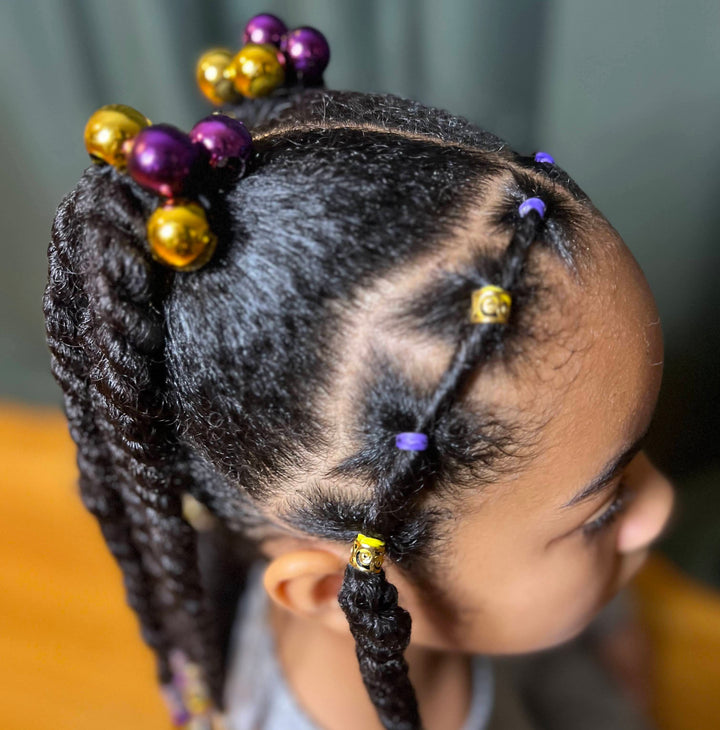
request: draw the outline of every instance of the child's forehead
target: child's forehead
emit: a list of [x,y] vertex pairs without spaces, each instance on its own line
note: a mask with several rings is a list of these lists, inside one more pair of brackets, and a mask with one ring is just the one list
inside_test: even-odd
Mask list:
[[[516,340],[507,357],[478,363],[458,405],[476,412],[494,412],[513,426],[512,434],[531,447],[502,471],[513,484],[504,485],[505,478],[497,479],[498,490],[506,486],[517,492],[515,476],[537,466],[546,471],[570,461],[576,465],[557,483],[557,499],[591,477],[643,420],[649,420],[659,385],[659,368],[652,365],[662,359],[656,308],[644,278],[626,247],[612,229],[600,226],[596,237],[586,242],[592,254],[578,276],[552,252],[537,246],[532,253],[532,273],[541,283],[536,299],[527,300],[528,311],[508,334]],[[339,314],[339,325],[333,351],[333,377],[318,397],[318,409],[329,433],[328,448],[309,456],[300,481],[322,479],[323,489],[334,490],[337,479],[325,480],[325,475],[358,451],[365,439],[393,435],[382,421],[368,420],[366,404],[376,384],[382,385],[384,356],[400,377],[397,382],[411,394],[414,384],[427,391],[436,387],[450,363],[456,341],[408,326],[407,320],[398,317],[398,302],[420,296],[429,278],[467,258],[470,252],[459,244],[449,259],[439,254],[400,268],[357,291]],[[386,388],[380,389],[385,413],[407,409],[407,416],[414,416],[415,402],[389,396]],[[344,495],[367,498],[367,481],[349,478],[342,488]]]
[[[554,253],[538,248],[534,256],[534,274],[541,284],[537,297],[529,302],[530,311],[517,323],[516,342],[507,361],[502,358],[478,365],[463,396],[466,405],[507,415],[509,420],[536,434],[544,449],[566,454],[573,447],[596,452],[599,460],[648,421],[655,404],[661,374],[662,342],[655,303],[643,275],[626,246],[609,226],[600,225],[586,244],[595,253],[577,276]],[[407,299],[423,289],[424,281],[446,263],[438,257],[380,282],[356,304],[370,314],[366,321],[361,317],[339,356],[347,379],[335,392],[344,393],[345,406],[335,405],[341,432],[352,433],[363,413],[356,384],[366,378],[376,352],[384,353],[409,381],[432,387],[442,376],[452,356],[453,342],[425,335],[393,322],[394,304],[401,296]]]
[[[559,504],[565,503],[581,485],[588,482],[628,444],[637,440],[648,428],[657,401],[662,373],[663,345],[656,305],[643,274],[625,246],[620,244],[613,254],[599,261],[596,270],[570,289],[563,309],[567,310],[566,325],[552,337],[535,343],[534,355],[523,359],[512,377],[492,380],[478,376],[475,395],[479,400],[498,399],[521,411],[538,424],[537,439],[533,447],[533,458],[524,466],[527,478],[518,480],[518,487],[526,481],[531,500],[544,501],[553,490]],[[537,490],[538,479],[548,486],[546,490]],[[546,294],[552,296],[552,287]]]

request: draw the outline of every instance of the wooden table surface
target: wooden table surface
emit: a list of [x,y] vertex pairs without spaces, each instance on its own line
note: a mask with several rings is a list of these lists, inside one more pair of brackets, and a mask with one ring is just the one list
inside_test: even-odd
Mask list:
[[140,641],[137,621],[125,602],[120,573],[104,544],[94,518],[86,512],[77,495],[74,447],[61,414],[56,410],[32,409],[4,404],[0,408],[0,491],[4,499],[0,515],[0,667],[1,727],[7,730],[164,730],[171,727],[165,708],[156,687],[152,654]]

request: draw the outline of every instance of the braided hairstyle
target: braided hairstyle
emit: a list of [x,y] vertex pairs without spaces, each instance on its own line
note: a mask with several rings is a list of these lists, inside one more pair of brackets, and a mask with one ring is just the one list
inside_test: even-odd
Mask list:
[[[572,270],[583,252],[578,243],[595,210],[584,194],[559,167],[514,153],[501,139],[447,113],[389,95],[370,95],[320,90],[246,105],[237,113],[252,128],[255,152],[244,178],[212,192],[203,201],[219,241],[216,257],[201,270],[188,274],[170,271],[151,260],[144,227],[156,199],[112,167],[91,166],[59,207],[53,228],[44,308],[54,376],[62,388],[70,432],[76,444],[82,501],[95,516],[124,576],[128,602],[137,613],[143,637],[157,655],[159,680],[169,687],[173,677],[171,657],[178,650],[200,668],[214,705],[222,709],[226,639],[219,632],[207,577],[198,564],[198,535],[183,516],[183,498],[191,494],[217,518],[218,529],[244,535],[250,544],[287,527],[313,536],[350,544],[359,531],[385,540],[388,559],[428,591],[432,585],[430,553],[443,537],[444,511],[427,506],[426,494],[451,496],[462,486],[477,488],[513,465],[521,428],[492,412],[476,413],[461,406],[470,377],[494,358],[509,362],[533,328],[526,304],[543,299],[530,254],[534,243],[554,252]],[[303,490],[289,487],[341,441],[327,408],[347,345],[362,335],[363,292],[423,259],[441,259],[448,242],[478,205],[488,214],[488,231],[498,251],[474,253],[463,265],[428,282],[426,296],[404,300],[394,313],[394,325],[437,338],[455,347],[448,367],[436,384],[411,382],[391,359],[376,351],[368,376],[352,392],[360,400],[349,437],[355,449]],[[411,620],[383,572],[372,574],[347,567],[338,598],[354,637],[363,680],[384,728],[415,730],[422,724],[403,653],[410,640]],[[513,293],[513,311],[507,327],[466,322],[470,291],[494,283]],[[431,440],[422,453],[395,450],[394,435],[401,431],[425,432]],[[519,216],[517,205],[532,195],[544,199],[548,212]]]

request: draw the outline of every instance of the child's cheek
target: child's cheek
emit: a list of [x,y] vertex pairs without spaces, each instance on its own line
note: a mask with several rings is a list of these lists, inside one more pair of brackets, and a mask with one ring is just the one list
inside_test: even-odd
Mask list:
[[616,592],[622,561],[615,551],[603,547],[588,546],[579,538],[561,549],[551,550],[539,557],[536,551],[519,552],[517,543],[514,550],[508,545],[496,552],[486,551],[487,560],[468,561],[454,574],[445,594],[459,607],[454,616],[433,623],[432,631],[427,631],[424,622],[414,622],[413,630],[420,643],[434,647],[480,654],[513,654],[530,652],[553,646],[573,638],[587,625]]
[[[614,594],[621,562],[616,553],[603,544],[587,544],[580,535],[571,537],[565,544],[557,543],[555,551],[551,549],[534,568],[530,564],[508,592],[503,605],[499,606],[502,615],[506,617],[504,634],[508,652],[518,653],[546,648],[571,639],[584,629]],[[513,604],[518,607],[516,613],[512,611]]]

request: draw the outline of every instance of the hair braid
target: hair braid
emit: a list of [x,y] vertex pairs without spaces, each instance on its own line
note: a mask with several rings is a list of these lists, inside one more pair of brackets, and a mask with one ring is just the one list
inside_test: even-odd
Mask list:
[[[182,518],[181,493],[189,490],[187,471],[163,398],[163,371],[164,319],[160,307],[168,273],[153,265],[143,248],[145,220],[148,204],[111,168],[90,168],[79,188],[79,208],[73,212],[78,226],[82,226],[83,240],[72,242],[86,247],[83,271],[89,320],[83,343],[89,360],[87,396],[95,415],[96,429],[102,434],[111,462],[116,485],[111,497],[105,492],[105,503],[112,499],[114,514],[122,509],[127,518],[124,535],[116,535],[106,523],[108,510],[99,510],[101,525],[113,542],[126,543],[123,564],[129,603],[138,612],[144,637],[158,653],[160,681],[169,681],[169,650],[179,648],[202,667],[210,691],[218,706],[222,701],[222,667],[211,620],[206,607],[198,569],[195,530]],[[95,205],[98,199],[105,201],[105,208]],[[95,483],[89,474],[84,480]]]
[[[197,562],[196,531],[182,518],[182,493],[190,490],[188,470],[182,467],[185,457],[172,426],[172,418],[164,401],[164,318],[161,302],[168,284],[168,270],[154,265],[144,249],[146,211],[128,220],[127,212],[134,208],[125,201],[113,212],[112,225],[87,226],[89,244],[93,249],[88,268],[89,300],[94,321],[93,332],[98,356],[93,364],[91,381],[96,385],[91,391],[108,434],[125,499],[146,570],[156,578],[154,598],[164,615],[169,641],[201,666],[211,693],[217,705],[222,705],[222,667],[212,620],[205,602]],[[132,197],[125,180],[119,194]],[[117,179],[113,170],[107,173]]]
[[[356,650],[364,683],[386,730],[418,730],[421,726],[416,696],[408,677],[408,666],[402,655],[410,642],[411,622],[410,614],[397,604],[397,589],[387,581],[384,569],[376,574],[361,572],[348,564],[338,598],[339,602],[349,622],[351,632],[356,642]],[[478,324],[471,327],[456,347],[449,366],[441,379],[414,430],[420,432],[431,430],[434,422],[463,388],[476,366],[498,346],[494,324]],[[419,491],[411,478],[413,465],[423,456],[421,451],[400,451],[388,475],[378,482],[368,514],[366,530],[369,534],[386,538],[392,534],[402,513],[407,516]],[[502,257],[500,286],[511,291],[524,273],[529,248],[535,240],[543,219],[533,210],[517,221],[512,238]]]
[[408,676],[408,666],[403,655],[409,643],[411,631],[411,618],[409,613],[398,605],[397,588],[386,580],[385,571],[370,573],[360,571],[348,564],[338,596],[339,603],[348,619],[350,630],[356,642],[356,652],[363,681],[384,728],[391,730],[418,730],[421,726],[416,696]]
[[[73,191],[61,204],[53,226],[51,242],[48,250],[49,276],[43,300],[48,345],[51,352],[51,371],[64,393],[64,408],[72,438],[76,444],[80,494],[84,505],[97,519],[106,543],[122,571],[129,603],[141,618],[141,626],[144,639],[162,658],[168,654],[163,632],[149,600],[151,583],[141,567],[140,558],[131,534],[131,528],[122,499],[116,490],[111,458],[105,437],[98,429],[89,392],[89,369],[86,337],[88,326],[87,298],[79,272],[81,268],[80,253],[75,245],[77,191]],[[167,666],[160,666],[159,674],[167,679],[169,674]]]

